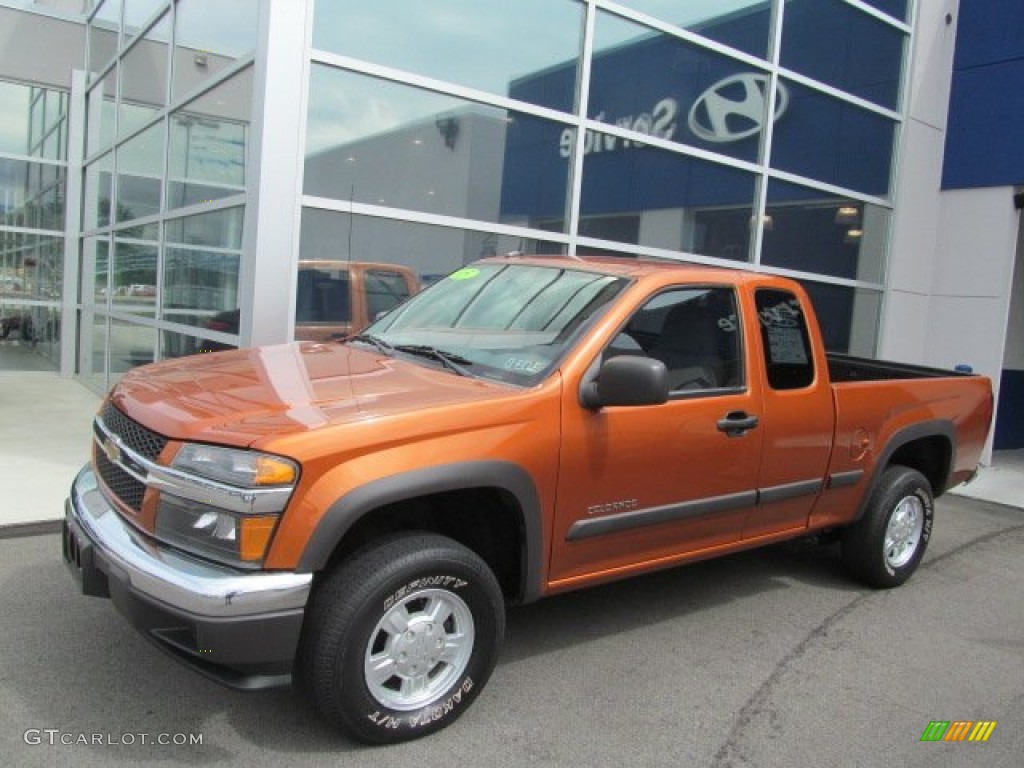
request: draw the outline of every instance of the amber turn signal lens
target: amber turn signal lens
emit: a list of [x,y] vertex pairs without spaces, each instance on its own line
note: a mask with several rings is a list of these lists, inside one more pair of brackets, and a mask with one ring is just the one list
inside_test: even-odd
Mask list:
[[241,560],[250,562],[262,560],[277,522],[277,518],[272,516],[263,517],[244,517],[239,519],[240,527],[239,556]]
[[260,456],[256,457],[256,471],[253,483],[258,486],[275,485],[285,485],[294,483],[296,478],[296,471],[294,465],[289,462],[269,456]]

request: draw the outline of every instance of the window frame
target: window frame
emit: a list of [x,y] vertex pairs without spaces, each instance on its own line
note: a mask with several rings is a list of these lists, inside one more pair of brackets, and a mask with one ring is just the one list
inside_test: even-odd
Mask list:
[[[723,291],[731,295],[735,321],[734,331],[737,335],[735,347],[738,383],[728,386],[702,388],[698,389],[672,389],[669,393],[669,402],[737,394],[749,391],[749,374],[750,368],[747,358],[747,345],[745,339],[742,304],[738,287],[729,283],[687,283],[667,286],[661,288],[645,297],[641,303],[631,311],[629,316],[616,330],[598,356],[599,366],[607,359],[606,355],[616,338],[623,333],[629,334],[628,326],[645,307],[660,296],[680,290],[714,290]],[[657,359],[644,350],[640,356],[650,359]]]

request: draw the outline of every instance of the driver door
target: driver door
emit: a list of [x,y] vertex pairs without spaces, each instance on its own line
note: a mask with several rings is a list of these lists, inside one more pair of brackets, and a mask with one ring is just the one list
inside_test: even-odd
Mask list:
[[[751,368],[744,356],[736,293],[731,287],[685,287],[664,290],[649,299],[633,316],[602,354],[604,358],[617,354],[643,355],[661,360],[668,370],[672,393],[667,403],[652,406],[584,408],[572,394],[565,397],[563,408],[563,438],[550,576],[554,589],[670,564],[689,555],[696,556],[739,541],[744,521],[755,507],[762,440],[756,421],[762,405],[746,382]],[[735,429],[736,423],[754,423],[746,429]]]

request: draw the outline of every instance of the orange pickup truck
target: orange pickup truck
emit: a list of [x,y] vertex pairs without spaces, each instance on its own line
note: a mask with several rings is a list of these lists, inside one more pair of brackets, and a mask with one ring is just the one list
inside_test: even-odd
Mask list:
[[460,269],[341,343],[297,343],[172,360],[132,371],[114,388],[96,417],[92,460],[75,480],[66,508],[63,555],[84,594],[110,597],[118,610],[161,648],[222,683],[245,689],[295,682],[325,719],[365,742],[391,743],[437,731],[458,717],[483,690],[499,655],[507,604],[811,534],[834,534],[849,572],[871,587],[896,587],[918,568],[933,527],[934,497],[973,477],[994,408],[989,380],[982,377],[826,354],[808,297],[795,282],[772,276],[640,260],[508,257],[485,260]]

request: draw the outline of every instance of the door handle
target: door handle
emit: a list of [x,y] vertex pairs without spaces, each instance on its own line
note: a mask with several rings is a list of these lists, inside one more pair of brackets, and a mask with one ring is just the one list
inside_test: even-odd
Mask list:
[[717,429],[725,434],[729,437],[738,437],[743,435],[750,430],[758,426],[759,420],[756,415],[750,415],[743,411],[731,411],[717,422]]

